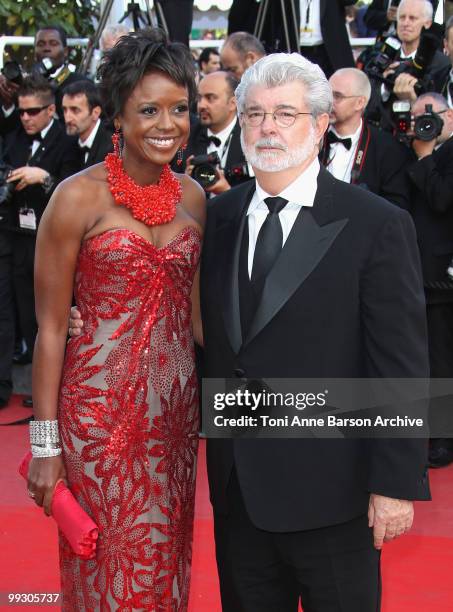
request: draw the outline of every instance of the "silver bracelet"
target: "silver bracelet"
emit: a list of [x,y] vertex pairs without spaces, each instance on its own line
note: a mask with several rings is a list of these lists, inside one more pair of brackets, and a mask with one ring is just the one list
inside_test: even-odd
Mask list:
[[60,440],[57,420],[34,420],[29,423],[30,429],[30,441],[31,445],[44,445],[49,443],[58,444]]
[[31,450],[33,458],[43,458],[59,456],[62,452],[61,447],[31,445]]

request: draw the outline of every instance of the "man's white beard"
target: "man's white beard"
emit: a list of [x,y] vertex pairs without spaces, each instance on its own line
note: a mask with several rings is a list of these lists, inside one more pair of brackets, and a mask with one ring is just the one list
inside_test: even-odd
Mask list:
[[[305,140],[302,144],[294,147],[289,151],[287,146],[275,138],[264,138],[259,140],[253,144],[248,145],[245,143],[244,132],[241,130],[241,144],[245,157],[252,167],[265,172],[277,172],[301,165],[313,154],[317,147],[316,137],[314,127],[310,125],[310,131]],[[280,148],[280,152],[264,151],[259,151],[258,147],[266,147],[264,146]]]

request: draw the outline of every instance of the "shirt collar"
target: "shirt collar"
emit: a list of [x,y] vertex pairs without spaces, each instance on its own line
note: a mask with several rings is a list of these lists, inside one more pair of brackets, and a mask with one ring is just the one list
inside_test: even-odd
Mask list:
[[83,142],[79,137],[78,142],[78,143],[80,147],[86,147],[91,148],[93,144],[95,138],[100,125],[100,119],[98,119],[91,132],[87,139]]
[[50,123],[41,131],[41,139],[43,140],[49,131],[52,126],[54,122],[54,119],[52,119]]
[[230,134],[233,130],[236,124],[237,120],[237,116],[235,116],[231,122],[224,129],[219,132],[215,134],[210,130],[210,128],[207,129],[207,135],[210,136],[214,136],[218,138],[221,142],[223,144],[227,139]]
[[[311,163],[293,182],[280,192],[277,196],[285,198],[289,202],[299,207],[313,207],[315,197],[317,189],[317,179],[320,169],[320,165],[317,156]],[[259,184],[256,180],[256,198],[253,198],[249,207],[247,214],[254,212],[265,198],[274,196],[269,195]],[[303,193],[303,199],[300,198]]]
[[414,59],[414,58],[416,54],[416,50],[407,55],[405,55],[402,47],[401,46],[400,55],[400,59]]

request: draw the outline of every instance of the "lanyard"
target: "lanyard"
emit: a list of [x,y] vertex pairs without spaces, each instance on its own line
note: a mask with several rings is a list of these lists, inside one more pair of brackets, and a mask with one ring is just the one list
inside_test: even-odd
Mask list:
[[307,3],[305,17],[305,21],[304,30],[307,31],[310,20],[310,12],[312,1],[313,0],[306,0]]

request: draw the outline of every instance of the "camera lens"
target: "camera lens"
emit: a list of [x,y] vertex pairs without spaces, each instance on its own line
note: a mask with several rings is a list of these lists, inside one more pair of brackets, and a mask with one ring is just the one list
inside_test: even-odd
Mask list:
[[216,168],[209,164],[201,164],[194,167],[192,173],[192,178],[195,180],[204,188],[212,186],[217,181],[217,177]]
[[17,84],[17,85],[21,85],[23,78],[20,66],[17,62],[13,61],[5,62],[2,72],[6,79]]

